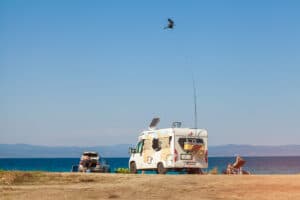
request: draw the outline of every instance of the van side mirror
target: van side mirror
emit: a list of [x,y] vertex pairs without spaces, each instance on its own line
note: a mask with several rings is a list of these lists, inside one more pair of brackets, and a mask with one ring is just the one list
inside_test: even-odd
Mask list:
[[129,153],[132,154],[132,153],[136,153],[136,149],[131,147],[129,149]]

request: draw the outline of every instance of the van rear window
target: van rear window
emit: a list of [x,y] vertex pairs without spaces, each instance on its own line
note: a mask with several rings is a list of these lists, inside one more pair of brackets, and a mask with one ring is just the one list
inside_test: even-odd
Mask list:
[[184,143],[187,142],[188,142],[196,144],[204,144],[204,143],[203,139],[199,138],[179,138],[178,142],[182,149],[184,149]]

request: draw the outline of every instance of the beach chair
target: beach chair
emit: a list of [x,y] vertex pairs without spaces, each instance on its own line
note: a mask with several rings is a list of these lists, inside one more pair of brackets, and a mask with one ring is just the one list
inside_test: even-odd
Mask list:
[[246,162],[244,159],[239,156],[237,156],[236,159],[235,163],[232,164],[232,167],[236,175],[237,174],[243,174],[243,172],[242,168]]

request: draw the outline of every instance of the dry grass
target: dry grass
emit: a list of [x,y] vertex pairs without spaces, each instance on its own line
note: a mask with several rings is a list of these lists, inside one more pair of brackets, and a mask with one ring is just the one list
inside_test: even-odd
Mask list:
[[30,172],[8,171],[1,171],[0,174],[0,185],[38,185],[43,184],[47,185],[56,184],[70,184],[79,183],[83,182],[84,183],[101,181],[91,176],[87,176],[84,174],[61,173],[57,173],[35,172]]
[[1,171],[0,174],[0,185],[10,185],[25,184],[29,182],[35,181],[36,179],[40,179],[42,175],[43,176],[45,176],[41,173],[37,172],[31,173],[33,172],[19,172]]

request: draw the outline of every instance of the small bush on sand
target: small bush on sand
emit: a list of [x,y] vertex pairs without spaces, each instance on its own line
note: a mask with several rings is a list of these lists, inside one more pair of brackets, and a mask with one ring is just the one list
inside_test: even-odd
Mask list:
[[118,168],[114,171],[117,173],[121,173],[125,174],[130,173],[130,170],[127,168]]
[[219,168],[215,167],[214,168],[210,170],[208,174],[217,175],[218,173],[218,169]]

